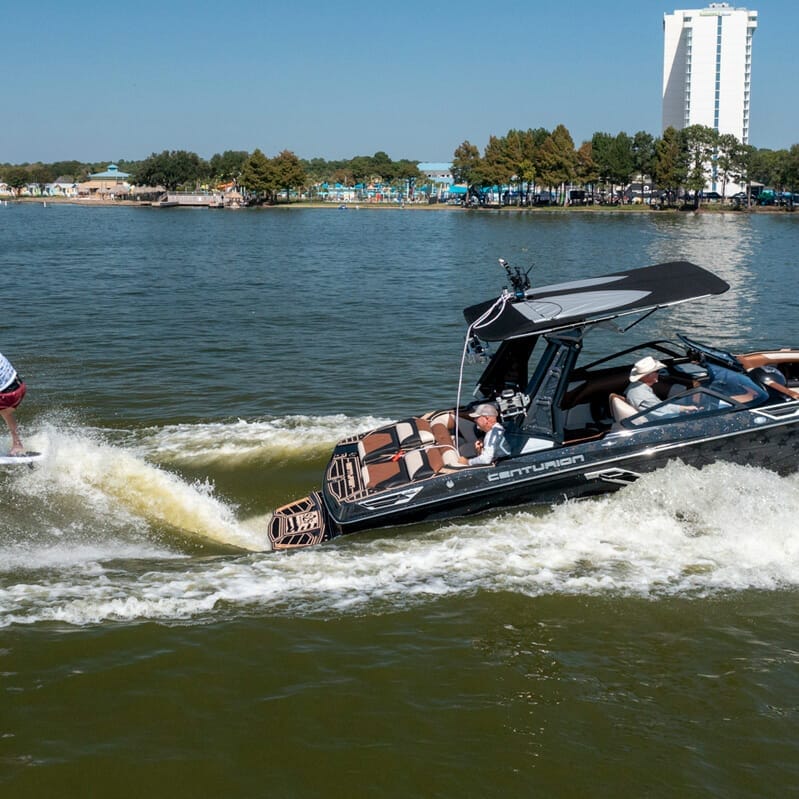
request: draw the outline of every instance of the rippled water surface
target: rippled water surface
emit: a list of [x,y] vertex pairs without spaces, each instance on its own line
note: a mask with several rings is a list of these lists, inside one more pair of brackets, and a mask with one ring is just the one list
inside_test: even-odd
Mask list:
[[[731,283],[727,295],[657,314],[636,328],[640,338],[684,333],[737,350],[799,344],[795,269],[799,222],[792,215],[518,214],[354,209],[233,211],[10,205],[0,207],[0,263],[4,276],[0,345],[30,384],[19,415],[26,444],[47,455],[40,468],[0,471],[0,790],[10,796],[587,796],[789,796],[799,781],[799,616],[799,479],[721,463],[700,471],[677,463],[603,499],[367,533],[292,554],[266,552],[265,524],[271,509],[316,487],[335,440],[398,417],[454,403],[464,328],[461,308],[496,294],[504,283],[497,257],[528,268],[537,285],[669,260],[692,259]],[[590,346],[624,345],[617,334],[605,333]]]

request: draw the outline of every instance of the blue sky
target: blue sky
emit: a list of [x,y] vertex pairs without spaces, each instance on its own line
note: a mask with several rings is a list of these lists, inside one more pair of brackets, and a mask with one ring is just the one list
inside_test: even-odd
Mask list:
[[[491,134],[502,135],[512,128],[567,126],[577,145],[597,131],[660,134],[664,12],[708,5],[660,0],[474,1],[449,2],[328,0],[207,2],[203,0],[82,1],[1,0],[4,75],[0,84],[0,162],[139,159],[165,149],[187,149],[207,158],[226,149],[261,150],[271,157],[286,148],[305,158],[341,159],[383,150],[394,159],[449,161],[457,145],[467,139],[482,150]],[[796,34],[799,30],[799,0],[754,0],[745,6],[760,13],[754,40],[750,140],[756,147],[783,148],[799,141]]]

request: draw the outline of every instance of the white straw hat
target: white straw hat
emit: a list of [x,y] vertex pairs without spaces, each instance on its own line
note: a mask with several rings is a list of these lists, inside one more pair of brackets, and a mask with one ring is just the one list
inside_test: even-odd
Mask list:
[[643,377],[666,367],[663,363],[651,356],[646,356],[635,363],[630,373],[629,382],[637,382]]

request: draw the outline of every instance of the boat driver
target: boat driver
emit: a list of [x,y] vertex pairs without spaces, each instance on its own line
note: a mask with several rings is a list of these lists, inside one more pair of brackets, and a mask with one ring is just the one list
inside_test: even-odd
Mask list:
[[486,434],[484,439],[475,443],[477,455],[471,458],[460,456],[458,461],[463,465],[488,465],[501,457],[508,457],[511,453],[505,437],[505,431],[498,419],[498,412],[496,407],[489,403],[481,403],[468,415],[474,419],[479,430]]
[[697,405],[683,405],[675,403],[664,403],[655,393],[652,387],[659,379],[659,370],[665,368],[665,364],[651,356],[646,356],[635,363],[630,373],[628,386],[625,392],[626,400],[638,411],[645,411],[656,406],[661,406],[650,412],[653,418],[667,417],[676,415],[680,413],[700,410]]

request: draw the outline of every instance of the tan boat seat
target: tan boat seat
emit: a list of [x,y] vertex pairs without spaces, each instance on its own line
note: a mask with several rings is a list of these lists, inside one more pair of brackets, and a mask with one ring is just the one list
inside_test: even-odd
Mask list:
[[613,430],[623,429],[620,423],[625,419],[638,413],[638,411],[627,401],[625,397],[612,392],[609,396],[609,402],[611,414],[614,421]]

